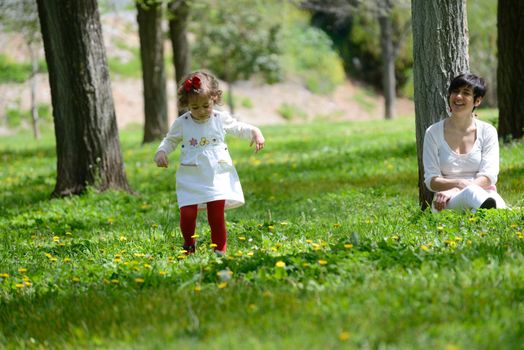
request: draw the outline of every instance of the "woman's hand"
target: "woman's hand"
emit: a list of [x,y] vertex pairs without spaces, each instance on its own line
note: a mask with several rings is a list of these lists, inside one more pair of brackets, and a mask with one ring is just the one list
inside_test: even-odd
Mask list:
[[255,153],[256,153],[262,149],[264,148],[265,140],[265,139],[260,130],[256,129],[252,131],[252,136],[251,140],[250,147],[254,144],[255,144]]
[[447,203],[454,194],[458,193],[461,190],[457,188],[453,188],[448,190],[437,192],[435,195],[434,202],[434,206],[437,211],[440,211],[446,208]]
[[158,151],[155,155],[154,160],[158,167],[162,167],[167,168],[168,166],[168,159],[166,153],[163,151]]

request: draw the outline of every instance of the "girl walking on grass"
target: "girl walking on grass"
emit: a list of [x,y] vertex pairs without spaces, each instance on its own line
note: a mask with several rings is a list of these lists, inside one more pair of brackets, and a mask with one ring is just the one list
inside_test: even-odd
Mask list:
[[211,231],[211,238],[215,251],[220,254],[225,254],[227,236],[224,215],[224,209],[239,207],[244,204],[244,198],[239,178],[225,143],[225,135],[230,134],[251,140],[250,146],[255,145],[255,153],[264,147],[265,140],[261,131],[256,127],[236,120],[227,112],[214,109],[221,101],[222,92],[217,79],[209,73],[197,71],[186,76],[182,81],[178,90],[178,105],[180,109],[188,109],[188,111],[177,118],[158,148],[154,158],[158,167],[168,167],[168,156],[179,144],[181,148],[180,162],[176,175],[176,188],[178,204],[180,209],[180,227],[184,241],[184,249],[189,253],[195,252],[195,229],[198,210],[207,210],[207,216]]

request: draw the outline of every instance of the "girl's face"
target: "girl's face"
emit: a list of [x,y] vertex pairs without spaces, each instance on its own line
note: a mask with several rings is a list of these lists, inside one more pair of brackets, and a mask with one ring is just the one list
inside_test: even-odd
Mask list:
[[190,111],[193,118],[200,121],[207,120],[211,115],[214,103],[212,99],[208,96],[198,95],[189,96],[188,102],[188,106]]
[[449,102],[452,112],[455,113],[466,112],[471,113],[474,107],[479,106],[481,99],[479,96],[475,102],[474,97],[474,92],[472,88],[467,86],[464,86],[452,91],[449,98]]

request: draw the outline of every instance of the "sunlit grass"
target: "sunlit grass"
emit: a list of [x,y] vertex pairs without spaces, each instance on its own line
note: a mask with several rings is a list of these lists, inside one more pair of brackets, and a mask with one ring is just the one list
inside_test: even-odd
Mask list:
[[[137,195],[118,192],[98,193],[92,189],[80,197],[50,200],[56,174],[53,135],[47,132],[39,142],[24,134],[0,138],[0,158],[5,165],[0,172],[0,347],[117,348],[232,348],[236,349],[357,348],[518,348],[524,341],[522,326],[524,322],[524,217],[522,196],[524,163],[522,142],[501,147],[500,192],[514,209],[462,214],[447,212],[436,215],[418,210],[416,150],[413,118],[402,118],[392,121],[372,121],[325,123],[263,127],[268,145],[256,156],[246,141],[232,138],[228,142],[245,192],[246,206],[227,212],[228,254],[219,258],[213,253],[205,215],[199,216],[197,253],[189,256],[183,254],[175,193],[174,166],[166,170],[154,167],[152,159],[157,144],[141,146],[142,136],[137,128],[120,133],[128,178]],[[178,151],[169,158],[176,165]]]

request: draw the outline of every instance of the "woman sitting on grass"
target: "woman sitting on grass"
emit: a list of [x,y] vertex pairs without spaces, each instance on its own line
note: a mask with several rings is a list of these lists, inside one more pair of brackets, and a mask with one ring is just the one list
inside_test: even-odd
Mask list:
[[476,210],[480,208],[506,208],[505,202],[497,192],[495,185],[499,171],[499,148],[497,131],[491,124],[478,120],[473,112],[480,104],[486,91],[484,79],[472,74],[463,74],[456,77],[451,81],[448,91],[448,100],[451,112],[451,116],[430,126],[426,131],[423,149],[423,157],[425,184],[429,190],[435,192],[432,208],[437,211],[448,209],[464,210],[469,209]]

